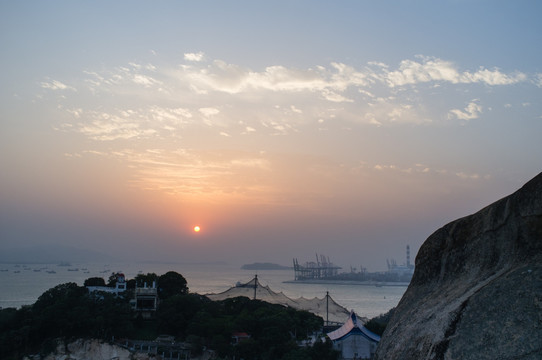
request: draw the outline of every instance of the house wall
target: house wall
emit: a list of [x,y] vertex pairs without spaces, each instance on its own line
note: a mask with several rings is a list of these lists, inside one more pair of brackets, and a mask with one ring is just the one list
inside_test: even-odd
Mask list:
[[340,351],[342,355],[342,359],[348,360],[353,359],[370,359],[376,350],[376,343],[373,342],[361,335],[351,335],[344,338],[336,341],[334,344],[335,349]]

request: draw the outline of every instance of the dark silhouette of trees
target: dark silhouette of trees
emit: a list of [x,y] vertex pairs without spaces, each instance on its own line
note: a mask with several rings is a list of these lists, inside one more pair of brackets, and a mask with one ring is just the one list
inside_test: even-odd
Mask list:
[[121,273],[119,272],[112,272],[108,279],[107,286],[110,287],[115,287],[118,280],[118,278]]
[[133,327],[132,322],[133,314],[127,301],[107,293],[89,294],[85,287],[80,287],[73,283],[65,283],[57,286],[44,292],[33,305],[24,307],[19,310],[11,309],[4,309],[0,311],[0,359],[20,358],[26,353],[51,351],[55,348],[52,340],[59,338],[89,338],[108,339],[112,336],[128,336],[132,333]]
[[101,277],[93,277],[86,279],[84,282],[84,286],[101,286],[105,287],[106,285],[105,280]]
[[145,286],[150,287],[154,284],[152,283],[157,283],[158,281],[159,276],[157,274],[153,273],[149,273],[145,274],[138,274],[135,278],[137,288],[138,287],[143,287]]
[[380,336],[382,336],[386,328],[389,321],[393,315],[395,308],[393,308],[384,314],[382,314],[369,320],[364,326],[372,332]]
[[[129,304],[130,298],[104,292],[90,292],[74,283],[61,284],[43,293],[33,305],[15,309],[0,309],[0,359],[19,359],[28,354],[47,353],[55,349],[57,339],[94,338],[108,340],[125,337],[130,338],[155,339],[158,334],[172,334],[179,340],[191,343],[194,356],[205,347],[215,350],[220,358],[271,359],[292,359],[325,360],[337,359],[337,355],[329,342],[318,343],[313,347],[299,347],[295,342],[322,328],[323,319],[313,314],[278,305],[241,297],[216,302],[197,294],[190,294],[184,276],[174,272],[169,272],[159,277],[154,274],[140,275],[135,279],[141,283],[158,280],[162,300],[154,318],[146,321],[134,313]],[[248,333],[249,338],[233,344],[231,335],[236,332]],[[85,284],[103,284],[96,278],[86,279]]]
[[166,299],[176,295],[183,295],[188,293],[188,288],[186,279],[182,275],[177,273],[178,272],[170,271],[165,274],[160,276],[158,279],[158,294],[161,299]]

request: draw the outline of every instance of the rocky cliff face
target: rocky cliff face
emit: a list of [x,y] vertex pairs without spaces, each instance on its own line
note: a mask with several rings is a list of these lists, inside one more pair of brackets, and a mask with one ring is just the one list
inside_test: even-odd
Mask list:
[[[62,341],[59,341],[55,352],[46,356],[43,360],[108,360],[112,359],[119,360],[147,360],[160,358],[141,353],[133,353],[119,346],[92,339],[85,340],[79,339],[65,345]],[[22,360],[36,360],[39,357],[25,358]]]
[[515,193],[492,204],[474,214],[449,223],[431,235],[421,247],[416,258],[416,269],[411,283],[401,301],[382,338],[375,357],[382,360],[397,359],[520,359],[529,360],[542,359],[542,172]]

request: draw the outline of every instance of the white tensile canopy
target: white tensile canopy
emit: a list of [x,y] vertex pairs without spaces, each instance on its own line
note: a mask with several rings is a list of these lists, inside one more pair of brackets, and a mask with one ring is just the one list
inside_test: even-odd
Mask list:
[[350,314],[348,310],[337,303],[328,295],[320,299],[316,297],[312,299],[307,299],[302,297],[295,299],[291,299],[281,292],[274,292],[267,286],[260,285],[257,276],[250,281],[244,284],[240,284],[225,291],[217,294],[205,294],[209,299],[218,301],[241,296],[264,301],[274,304],[278,304],[291,307],[300,310],[308,311],[321,317],[326,321],[337,323],[344,323],[348,318]]

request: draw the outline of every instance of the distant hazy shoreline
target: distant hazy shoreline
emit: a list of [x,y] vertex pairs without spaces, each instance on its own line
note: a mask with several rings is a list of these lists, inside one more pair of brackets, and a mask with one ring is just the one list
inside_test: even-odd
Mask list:
[[367,281],[343,280],[328,280],[317,279],[313,280],[293,280],[283,281],[283,283],[296,284],[296,283],[301,284],[324,284],[347,285],[373,286],[379,287],[380,286],[402,286],[407,287],[409,284],[409,282],[389,282]]
[[240,269],[247,270],[285,270],[292,269],[292,267],[285,266],[273,263],[269,263],[265,262],[266,263],[260,263],[256,262],[256,263],[242,265]]

